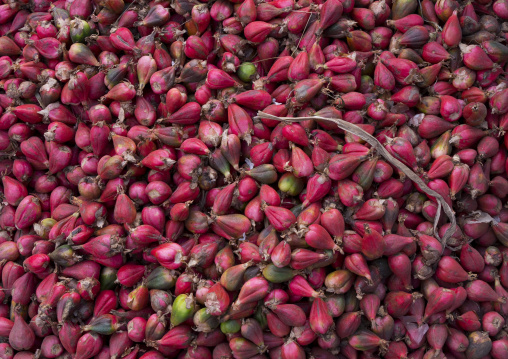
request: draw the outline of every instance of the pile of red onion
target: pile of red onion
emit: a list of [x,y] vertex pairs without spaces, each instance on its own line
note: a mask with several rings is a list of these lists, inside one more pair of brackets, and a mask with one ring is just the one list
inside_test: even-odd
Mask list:
[[[508,0],[209,0],[3,0],[0,10],[0,172],[2,177],[0,215],[0,359],[264,359],[508,359],[508,155]],[[376,147],[362,137],[337,127],[332,119],[340,119],[376,138]]]

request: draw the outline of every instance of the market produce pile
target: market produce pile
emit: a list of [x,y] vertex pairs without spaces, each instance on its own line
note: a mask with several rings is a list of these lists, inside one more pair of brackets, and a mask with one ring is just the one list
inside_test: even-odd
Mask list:
[[0,8],[0,170],[2,176],[0,214],[0,359],[160,359],[164,358],[197,359],[372,359],[508,359],[508,172],[508,0],[271,0],[152,0],[4,0]]

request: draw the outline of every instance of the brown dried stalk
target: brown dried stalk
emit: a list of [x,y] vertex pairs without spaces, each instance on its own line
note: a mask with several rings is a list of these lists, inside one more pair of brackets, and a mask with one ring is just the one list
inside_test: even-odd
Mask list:
[[[309,120],[320,120],[333,122],[341,129],[357,136],[371,145],[380,155],[406,175],[411,180],[418,185],[421,190],[436,199],[438,206],[436,215],[433,224],[435,237],[440,240],[444,249],[448,240],[456,230],[456,220],[454,211],[443,198],[439,193],[429,188],[423,180],[408,167],[390,154],[378,140],[367,132],[355,125],[340,119],[327,118],[318,116],[308,117],[279,117],[259,111],[257,116],[279,121],[298,122]],[[447,230],[442,238],[439,237],[437,228],[442,208],[452,224]]]

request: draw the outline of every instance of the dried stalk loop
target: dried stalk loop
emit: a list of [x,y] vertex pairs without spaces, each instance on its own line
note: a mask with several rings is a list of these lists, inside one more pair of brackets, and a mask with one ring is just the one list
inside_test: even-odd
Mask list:
[[[448,240],[456,230],[456,218],[453,210],[439,193],[429,188],[421,178],[408,167],[390,154],[378,140],[367,132],[355,125],[340,119],[336,119],[317,116],[307,117],[278,117],[258,110],[258,116],[279,121],[298,122],[309,120],[320,120],[333,122],[341,129],[357,136],[368,143],[385,159],[405,174],[411,180],[415,183],[427,194],[435,198],[438,204],[437,213],[433,223],[434,235],[443,245],[443,249],[446,245]],[[441,210],[443,210],[451,222],[451,226],[447,230],[442,238],[439,237],[437,227],[441,214]]]

